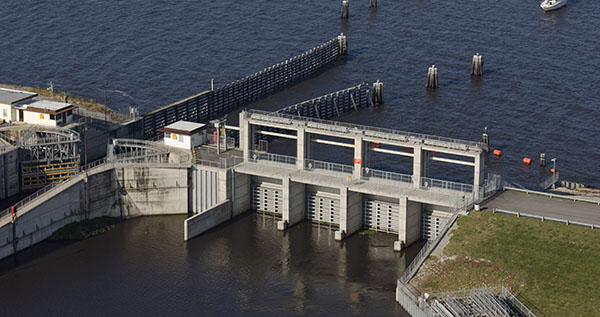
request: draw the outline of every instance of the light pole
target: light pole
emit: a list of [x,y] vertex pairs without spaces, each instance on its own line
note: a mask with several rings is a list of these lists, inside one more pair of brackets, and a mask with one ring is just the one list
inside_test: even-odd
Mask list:
[[553,171],[555,172],[553,172],[555,175],[556,171],[556,158],[552,158],[551,160],[553,163]]
[[107,83],[105,80],[104,87],[104,104],[105,120],[105,126],[107,123],[107,97],[106,95]]
[[552,177],[552,186],[553,190],[555,188],[555,184],[557,180],[556,162],[556,158],[552,158],[551,161],[553,162]]

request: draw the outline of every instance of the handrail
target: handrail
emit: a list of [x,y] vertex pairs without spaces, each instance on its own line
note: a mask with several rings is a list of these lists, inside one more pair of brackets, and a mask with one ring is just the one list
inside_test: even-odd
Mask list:
[[524,217],[529,218],[538,219],[542,221],[550,221],[564,223],[568,225],[572,224],[582,226],[589,227],[592,229],[600,229],[600,224],[594,224],[575,221],[570,220],[551,217],[542,216],[519,212],[495,208],[492,211],[492,213],[501,213],[510,215],[514,215],[518,217]]
[[[288,124],[294,121],[300,121],[297,123],[306,123],[308,127],[312,123],[321,124],[321,126],[314,126],[317,128],[324,128],[333,131],[341,132],[362,131],[365,136],[404,141],[405,142],[411,140],[419,143],[436,142],[442,142],[450,144],[463,150],[473,148],[482,149],[482,142],[470,141],[437,136],[419,133],[396,130],[371,126],[362,125],[336,121],[319,119],[275,112],[252,109],[247,110],[250,115],[256,114],[255,119]],[[444,147],[443,145],[437,144],[433,144],[437,146]]]
[[314,169],[324,170],[349,174],[352,174],[354,170],[354,166],[330,162],[314,160],[310,159],[304,159],[304,168],[309,170]]
[[277,154],[259,151],[250,151],[250,161],[255,162],[261,161],[261,160],[287,164],[293,164],[295,165],[297,161],[296,157]]
[[589,199],[571,196],[556,194],[543,192],[532,190],[527,189],[523,189],[512,187],[505,186],[503,189],[506,191],[507,190],[521,192],[528,194],[532,194],[550,197],[551,198],[558,198],[568,200],[577,201],[596,204],[600,206],[600,198],[599,200]]
[[412,183],[412,175],[398,173],[380,170],[365,167],[362,169],[363,173],[362,176],[370,179],[374,178],[375,179],[388,180],[401,182],[408,183]]
[[454,190],[464,192],[469,192],[469,193],[473,192],[473,187],[472,185],[455,182],[424,177],[421,177],[421,188],[438,188]]

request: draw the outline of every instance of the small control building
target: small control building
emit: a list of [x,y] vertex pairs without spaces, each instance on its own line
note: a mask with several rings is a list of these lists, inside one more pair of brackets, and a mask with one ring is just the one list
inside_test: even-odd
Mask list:
[[0,122],[5,121],[7,122],[18,121],[17,118],[18,111],[12,107],[29,100],[38,95],[36,93],[4,88],[0,88]]
[[190,149],[204,144],[207,137],[205,126],[205,124],[185,121],[179,121],[166,126],[158,130],[164,133],[164,141],[165,145],[179,148]]
[[42,125],[55,127],[58,126],[63,126],[73,122],[73,109],[76,109],[73,105],[68,103],[44,100],[32,100],[20,104],[14,105],[13,109],[17,111],[16,115],[17,121],[32,124]]

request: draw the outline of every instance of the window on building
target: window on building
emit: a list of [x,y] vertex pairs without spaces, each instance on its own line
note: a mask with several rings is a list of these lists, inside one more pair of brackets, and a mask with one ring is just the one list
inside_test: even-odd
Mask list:
[[50,115],[50,120],[55,120],[55,115],[51,114]]
[[68,110],[66,113],[67,116],[71,116],[72,114],[72,110]]
[[3,116],[6,117],[7,117],[7,110],[5,109],[3,109]]
[[169,132],[165,132],[165,136],[163,137],[168,138],[172,137],[171,136],[171,133]]
[[179,138],[179,142],[183,142],[183,138],[185,137],[181,136]]

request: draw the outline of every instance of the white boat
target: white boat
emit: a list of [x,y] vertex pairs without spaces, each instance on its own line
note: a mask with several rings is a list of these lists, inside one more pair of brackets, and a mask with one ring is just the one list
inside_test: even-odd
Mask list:
[[563,6],[567,3],[567,0],[544,0],[540,5],[541,8],[545,11],[555,10],[558,9]]

